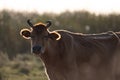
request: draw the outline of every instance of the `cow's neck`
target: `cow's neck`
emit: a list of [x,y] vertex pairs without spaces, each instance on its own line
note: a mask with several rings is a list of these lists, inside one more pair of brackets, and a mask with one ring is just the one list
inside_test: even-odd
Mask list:
[[[68,69],[70,68],[67,66],[68,64],[65,58],[65,53],[63,57],[63,53],[62,55],[60,51],[59,53],[60,49],[60,47],[58,52],[57,48],[59,47],[56,47],[60,44],[59,43],[58,41],[50,41],[50,43],[45,53],[45,54],[42,55],[41,58],[42,59],[44,63],[48,74],[50,78],[57,76],[56,80],[58,80],[58,78],[61,78],[61,80],[64,80],[64,76],[66,75],[62,76],[61,74],[68,74],[65,72],[70,71]],[[62,46],[61,44],[60,46]]]
[[56,61],[56,60],[58,56],[56,55],[59,55],[59,52],[56,51],[58,51],[57,48],[57,41],[50,40],[48,43],[48,47],[47,45],[45,53],[41,55],[41,59],[42,59],[44,63],[48,65],[49,64],[53,64],[51,63],[55,64],[52,62]]

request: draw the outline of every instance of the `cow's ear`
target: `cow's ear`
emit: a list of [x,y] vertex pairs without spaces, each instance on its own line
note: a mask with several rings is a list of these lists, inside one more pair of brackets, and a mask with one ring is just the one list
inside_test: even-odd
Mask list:
[[20,31],[20,35],[21,35],[26,39],[30,39],[31,35],[31,33],[29,29],[23,29]]
[[58,40],[62,37],[61,36],[59,33],[55,32],[51,32],[49,35],[50,38],[54,40]]

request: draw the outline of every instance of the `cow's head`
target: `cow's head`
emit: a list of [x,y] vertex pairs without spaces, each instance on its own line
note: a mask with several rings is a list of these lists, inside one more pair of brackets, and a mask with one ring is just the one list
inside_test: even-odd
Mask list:
[[38,23],[34,25],[30,22],[30,20],[27,21],[27,22],[31,28],[29,29],[22,29],[20,32],[21,35],[26,39],[31,39],[32,43],[31,41],[32,47],[31,45],[32,53],[39,54],[44,53],[46,49],[46,48],[48,45],[49,40],[55,40],[53,41],[58,40],[61,38],[61,37],[59,33],[55,32],[50,32],[48,29],[48,27],[52,26],[51,25],[51,21],[47,21],[44,25],[44,23]]

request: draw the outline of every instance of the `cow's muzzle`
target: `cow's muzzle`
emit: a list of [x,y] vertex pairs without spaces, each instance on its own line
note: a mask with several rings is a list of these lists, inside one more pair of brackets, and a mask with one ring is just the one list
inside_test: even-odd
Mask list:
[[38,54],[42,53],[41,52],[42,47],[39,45],[35,45],[37,46],[33,46],[32,49],[32,53]]

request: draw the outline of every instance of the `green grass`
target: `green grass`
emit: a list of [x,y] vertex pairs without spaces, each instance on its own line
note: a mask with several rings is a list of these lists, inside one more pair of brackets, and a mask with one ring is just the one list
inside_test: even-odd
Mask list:
[[30,54],[18,55],[12,60],[10,60],[6,54],[2,53],[0,53],[0,80],[47,80],[47,78],[44,71],[44,67],[43,67],[42,63],[39,58],[34,56]]

